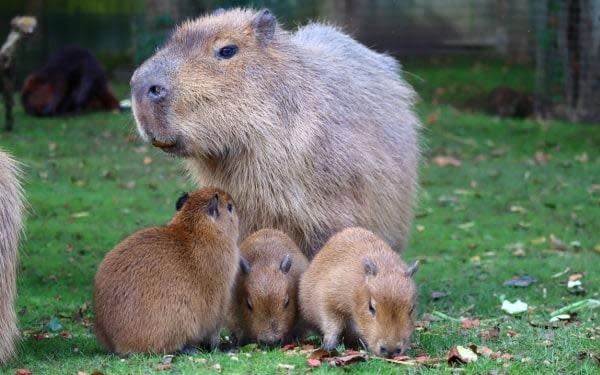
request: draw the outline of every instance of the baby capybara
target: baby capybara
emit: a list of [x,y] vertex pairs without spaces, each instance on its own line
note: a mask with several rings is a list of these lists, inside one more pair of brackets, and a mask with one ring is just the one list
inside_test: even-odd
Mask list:
[[206,344],[213,348],[219,343],[219,330],[225,318],[223,312],[228,310],[234,281],[239,268],[238,229],[238,217],[232,201],[227,193],[213,188],[206,188],[179,198],[177,205],[179,210],[170,223],[163,227],[155,227],[141,230],[127,238],[106,255],[96,274],[94,295],[95,331],[98,340],[110,351],[123,354],[136,352],[169,353],[179,350],[189,345]]
[[333,236],[312,261],[308,269],[301,278],[299,298],[301,310],[305,319],[320,329],[324,336],[323,345],[325,349],[332,350],[337,346],[344,331],[347,335],[356,336],[366,343],[371,351],[381,356],[390,357],[403,353],[410,344],[410,338],[413,333],[417,290],[412,277],[418,267],[418,262],[408,267],[400,258],[384,241],[371,232],[362,228],[349,228]]
[[239,205],[241,238],[261,228],[276,228],[287,233],[310,259],[332,235],[346,227],[361,226],[373,231],[397,250],[402,250],[410,227],[417,182],[419,120],[412,109],[417,95],[402,78],[400,64],[390,56],[373,51],[331,25],[311,23],[292,31],[284,30],[269,10],[233,9],[187,21],[177,28],[162,48],[135,71],[131,81],[132,105],[139,133],[148,142],[166,152],[186,159],[191,174],[200,186],[215,186],[230,192]]
[[285,234],[279,230],[263,229],[254,233],[243,241],[240,247],[242,258],[242,270],[237,282],[235,301],[231,302],[235,321],[233,330],[241,345],[250,339],[263,345],[273,345],[278,344],[290,338],[298,323],[298,306],[297,299],[299,278],[308,266],[308,261],[295,243]]

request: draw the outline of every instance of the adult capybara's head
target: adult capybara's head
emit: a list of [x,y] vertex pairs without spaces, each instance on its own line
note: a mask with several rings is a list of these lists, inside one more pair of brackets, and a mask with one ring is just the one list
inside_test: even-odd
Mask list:
[[23,86],[22,93],[22,103],[27,113],[36,116],[40,116],[51,115],[55,109],[52,105],[55,90],[51,83],[46,78],[39,74],[35,73],[27,77]]
[[213,188],[204,188],[191,193],[185,193],[179,197],[176,203],[177,212],[171,223],[188,231],[198,234],[200,233],[205,234],[209,228],[215,228],[228,238],[232,239],[236,244],[239,236],[239,221],[237,211],[231,197],[225,192],[221,190]]
[[404,273],[396,274],[379,274],[378,268],[370,258],[363,259],[365,278],[364,288],[358,288],[354,296],[353,307],[357,330],[366,342],[370,350],[379,356],[390,357],[402,354],[410,345],[410,339],[414,329],[417,290],[412,278],[418,267],[418,263],[413,264]]
[[241,267],[243,272],[241,302],[241,317],[251,339],[263,345],[274,345],[281,344],[290,333],[295,323],[297,311],[296,301],[297,297],[297,288],[290,274],[290,270],[292,266],[292,259],[290,255],[284,255],[279,264],[265,264],[253,265],[242,259]]
[[278,35],[284,32],[277,26],[276,18],[267,10],[256,11],[244,9],[235,9],[227,11],[219,10],[210,15],[186,22],[179,26],[166,44],[136,70],[131,81],[134,114],[139,132],[143,138],[164,151],[181,156],[205,157],[218,160],[241,151],[247,137],[256,136],[256,131],[248,119],[269,112],[270,108],[265,104],[274,96],[270,86],[276,84],[273,70],[279,59]]

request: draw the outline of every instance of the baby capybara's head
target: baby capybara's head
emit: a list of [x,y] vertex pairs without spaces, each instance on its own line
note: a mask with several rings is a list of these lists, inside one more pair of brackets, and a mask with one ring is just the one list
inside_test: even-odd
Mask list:
[[186,22],[179,26],[166,44],[136,70],[131,80],[133,110],[139,133],[147,141],[167,152],[181,156],[193,156],[210,158],[218,160],[243,150],[239,149],[248,136],[256,135],[249,118],[272,111],[265,105],[274,95],[271,87],[275,82],[273,70],[278,57],[277,37],[281,32],[273,15],[267,10],[257,11],[242,9],[235,9],[228,11],[217,11],[210,15]]
[[191,193],[185,193],[179,197],[176,203],[177,212],[171,223],[172,225],[179,226],[190,232],[197,234],[203,234],[208,230],[215,228],[225,236],[237,242],[239,231],[238,227],[239,223],[238,215],[232,198],[224,191],[214,188],[204,188]]
[[52,104],[54,101],[55,89],[46,77],[36,73],[33,73],[27,77],[23,86],[21,99],[26,112],[31,115],[38,116],[44,116],[53,114],[56,106]]
[[297,288],[290,275],[290,270],[292,266],[292,259],[289,255],[285,255],[278,264],[261,264],[253,265],[243,259],[241,263],[242,273],[242,294],[238,303],[242,304],[241,309],[241,317],[251,339],[263,345],[276,345],[281,344],[291,331],[295,322],[297,309],[296,304]]
[[391,357],[402,354],[410,345],[410,339],[414,329],[417,290],[412,278],[418,267],[417,262],[401,273],[391,274],[380,274],[377,266],[369,257],[363,260],[365,276],[364,288],[358,288],[354,296],[353,307],[357,330],[365,341],[371,351],[380,356]]

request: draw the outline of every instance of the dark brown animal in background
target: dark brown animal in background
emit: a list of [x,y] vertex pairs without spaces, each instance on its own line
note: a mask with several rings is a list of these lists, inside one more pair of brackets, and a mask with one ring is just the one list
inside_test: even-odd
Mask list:
[[127,238],[106,255],[96,274],[94,296],[95,332],[99,342],[110,351],[123,354],[136,352],[171,353],[190,345],[205,344],[213,348],[219,343],[219,331],[228,310],[234,282],[239,267],[238,230],[238,217],[232,201],[228,194],[217,189],[206,188],[180,198],[177,205],[179,211],[167,226],[144,229]]
[[16,162],[0,149],[0,366],[14,356],[15,348],[14,343],[19,334],[14,306],[16,295],[16,279],[18,246],[22,228],[22,215],[24,206],[21,187],[19,181],[20,171]]
[[189,171],[200,186],[215,186],[230,192],[240,206],[240,225],[242,238],[261,228],[276,228],[287,233],[310,259],[331,235],[346,227],[361,226],[374,231],[396,249],[401,250],[405,244],[412,219],[417,183],[419,121],[412,108],[417,95],[402,78],[400,66],[394,58],[371,50],[329,24],[310,23],[291,33],[282,29],[268,10],[232,9],[186,22],[177,28],[163,48],[136,70],[131,81],[133,109],[140,135],[146,140],[164,151],[187,159]]
[[412,277],[418,267],[418,262],[408,267],[394,251],[382,240],[370,231],[360,228],[349,228],[333,236],[312,261],[308,269],[301,278],[300,287],[300,305],[304,318],[310,323],[319,328],[324,335],[323,347],[328,350],[333,350],[339,343],[342,335],[357,336],[367,344],[370,350],[380,356],[389,357],[401,354],[409,347],[414,325],[417,290]]
[[298,285],[301,275],[308,266],[308,261],[295,243],[284,233],[278,230],[268,229],[263,229],[254,233],[243,241],[240,247],[242,258],[242,270],[237,281],[236,292],[232,306],[234,321],[232,329],[241,345],[245,344],[249,340],[254,341],[262,345],[276,345],[291,339],[298,330],[299,313],[297,300],[298,296]]
[[116,110],[120,107],[118,101],[108,85],[106,75],[100,64],[89,50],[76,46],[69,46],[60,50],[52,56],[44,67],[28,76],[24,84],[22,92],[22,103],[27,113],[36,116],[53,116],[75,114],[88,110]]

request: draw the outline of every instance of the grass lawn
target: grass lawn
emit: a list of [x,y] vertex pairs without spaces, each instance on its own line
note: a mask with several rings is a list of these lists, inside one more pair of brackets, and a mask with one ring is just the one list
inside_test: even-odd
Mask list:
[[[451,372],[444,359],[453,345],[475,345],[513,356],[493,360],[482,356],[474,363],[458,366],[467,373],[598,373],[600,356],[600,310],[582,310],[573,319],[550,328],[546,325],[551,311],[585,298],[600,298],[600,127],[528,120],[502,120],[483,115],[461,112],[444,103],[452,101],[452,92],[464,99],[466,90],[477,96],[497,83],[530,89],[532,72],[524,67],[468,60],[406,64],[409,76],[423,97],[418,109],[425,123],[423,134],[424,154],[421,172],[422,187],[406,260],[421,259],[423,264],[416,276],[420,291],[418,318],[424,322],[415,334],[412,356],[424,353],[443,359],[440,365],[411,367],[372,360],[336,370],[325,364],[313,372],[416,373]],[[131,114],[92,114],[75,118],[37,119],[25,116],[21,108],[17,108],[15,133],[0,133],[0,145],[26,164],[25,187],[30,206],[20,260],[18,310],[23,337],[17,358],[0,371],[12,375],[17,367],[29,369],[35,374],[75,374],[79,371],[112,374],[154,373],[162,357],[139,355],[124,359],[105,353],[96,342],[90,328],[93,273],[105,253],[126,236],[139,228],[164,223],[173,215],[175,200],[182,191],[192,189],[179,162],[138,141]],[[304,373],[308,369],[306,355],[248,348],[239,354],[209,353],[175,359],[170,373],[216,372],[218,364],[223,373]],[[529,312],[512,316],[500,310],[502,296],[511,301],[520,299],[529,305]],[[567,278],[580,271],[586,295],[575,295],[567,289]],[[526,274],[538,280],[526,288],[503,287],[505,280]],[[435,161],[438,156],[451,157],[461,162],[459,167],[440,167]],[[480,325],[466,330],[456,318],[480,318]],[[499,336],[486,341],[480,334],[498,325]],[[435,99],[438,87],[445,87],[449,100]],[[434,300],[431,292],[445,292],[447,296]],[[433,313],[453,318],[431,321]],[[292,370],[278,367],[280,363],[295,366]],[[551,240],[551,235],[565,243],[564,247]]]

